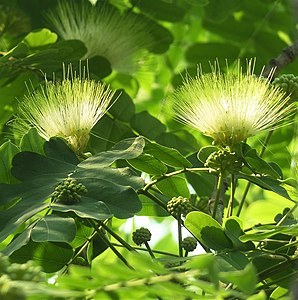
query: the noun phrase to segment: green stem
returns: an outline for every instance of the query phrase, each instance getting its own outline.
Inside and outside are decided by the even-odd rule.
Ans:
[[[182,241],[182,229],[181,214],[179,214],[177,219],[178,229],[178,239],[179,253],[179,257],[183,257]]]
[[[178,257],[178,255],[176,254],[166,252],[158,250],[152,250],[151,248],[151,250],[153,253],[160,254],[173,257]],[[141,247],[138,247],[134,246],[134,248],[133,246],[134,250],[142,251],[146,251],[148,250]],[[111,243],[115,246],[118,247],[125,247],[121,244]]]
[[[238,210],[236,216],[239,217],[245,201],[249,190],[251,185],[251,183],[249,182],[246,187],[242,198],[240,202]],[[270,130],[267,135],[263,145],[262,146],[262,147],[259,155],[261,159],[262,158],[264,154],[270,140],[274,131],[275,130]]]
[[[186,172],[209,172],[210,170],[210,168],[186,168],[179,170],[169,173],[165,174],[158,178],[148,183],[142,190],[147,191],[149,188],[157,183],[170,177],[185,173]]]
[[[240,202],[236,216],[239,217],[243,207],[244,203],[246,199],[246,197],[250,188],[251,184],[251,182],[248,182],[244,191],[242,198]]]
[[[220,195],[224,180],[224,178],[220,172],[218,179],[216,194],[215,198],[214,207],[212,215],[213,218],[217,217],[216,216],[217,208],[219,203]]]
[[[142,190],[138,190],[138,194],[142,194],[146,196],[152,200],[158,205],[167,211],[168,211],[167,208],[166,204],[159,199],[155,196],[146,190],[140,189]]]
[[[135,251],[135,249],[129,244],[118,235],[108,226],[103,222],[98,220],[98,222],[102,227],[103,228],[112,236],[126,248],[130,251]]]
[[[107,245],[115,254],[128,268],[133,269],[133,268],[124,257],[114,246],[101,231],[96,225],[94,221],[92,224],[96,232]]]
[[[232,174],[231,175],[230,196],[227,208],[227,213],[226,218],[228,218],[232,216],[233,210],[234,198],[236,185],[235,187],[235,176],[236,175]]]
[[[147,241],[143,243],[145,244],[145,245],[148,251],[148,252],[153,259],[155,259],[154,253],[153,252],[148,242]]]
[[[187,257],[189,252],[187,251],[185,251],[184,257]]]
[[[282,225],[284,221],[285,221],[287,217],[297,209],[298,205],[298,203],[295,203],[295,204],[282,218],[276,225],[278,226]]]

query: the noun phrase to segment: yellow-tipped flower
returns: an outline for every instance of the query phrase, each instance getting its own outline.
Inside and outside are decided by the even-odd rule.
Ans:
[[[178,120],[199,130],[205,135],[213,138],[215,143],[224,146],[231,146],[245,140],[250,137],[262,131],[277,128],[283,121],[288,119],[295,111],[294,105],[289,103],[289,99],[278,87],[273,87],[270,83],[270,78],[267,79],[253,75],[254,66],[251,60],[248,65],[247,72],[243,73],[240,65],[238,63],[238,68],[236,73],[229,70],[224,74],[220,72],[217,64],[212,72],[204,74],[200,70],[196,78],[190,79],[186,79],[183,86],[179,89],[169,98],[173,105],[172,108]]]
[[[57,7],[48,13],[48,18],[51,23],[58,34],[65,40],[76,39],[81,41],[85,44],[87,51],[84,59],[96,56],[102,56],[109,60],[113,68],[119,71],[131,73],[136,69],[135,61],[142,53],[141,49],[151,44],[151,38],[149,34],[148,24],[136,15],[132,13],[121,14],[118,10],[110,6],[103,4],[98,4],[94,7],[87,1],[68,1],[59,1]]]
[[[86,148],[91,130],[108,109],[112,98],[114,94],[106,85],[90,80],[78,77],[73,78],[65,78],[60,82],[51,83],[46,81],[45,87],[42,87],[31,95],[26,97],[20,104],[18,110],[18,116],[13,124],[15,131],[21,135],[27,132],[31,127],[36,128],[39,134],[47,140],[56,136],[64,138],[76,153],[82,153]]]

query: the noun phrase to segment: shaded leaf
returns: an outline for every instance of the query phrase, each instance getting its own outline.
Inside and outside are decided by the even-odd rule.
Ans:
[[[190,212],[186,217],[185,224],[186,228],[190,230],[195,237],[208,247],[215,250],[231,249],[233,248],[232,243],[225,233],[223,229],[219,223],[209,215],[202,212]]]
[[[14,177],[13,177],[11,173],[12,163],[13,158],[19,151],[18,147],[11,142],[12,141],[7,141],[0,146],[0,182],[3,183],[15,183],[16,181]]]
[[[161,145],[155,142],[152,142],[148,140],[146,140],[146,145],[144,151],[149,154],[161,161],[167,165],[174,167],[189,167],[192,165],[191,164],[178,150]]]
[[[69,243],[73,240],[76,234],[76,226],[74,220],[71,218],[63,218],[58,216],[52,215],[47,215],[37,222],[32,231],[31,237],[34,242],[43,242],[47,241],[56,242],[65,242]]]

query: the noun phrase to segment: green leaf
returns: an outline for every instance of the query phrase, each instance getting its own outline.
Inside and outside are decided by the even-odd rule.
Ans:
[[[79,162],[79,160],[76,155],[70,148],[66,143],[65,141],[60,138],[56,137],[53,137],[48,141],[44,143],[44,152],[47,157],[56,160],[68,163],[73,165],[77,165]]]
[[[84,225],[84,224],[81,220],[77,220],[75,221],[76,227],[76,235],[74,239],[70,244],[73,248],[77,248],[84,244],[87,240],[89,240],[94,231],[94,229],[90,227]]]
[[[114,97],[114,102],[113,100],[110,102],[114,103],[109,110],[109,114],[110,113],[116,118],[120,120],[125,122],[129,122],[131,120],[135,113],[135,106],[132,100],[128,94],[123,90],[118,90]]]
[[[214,250],[218,250],[231,249],[233,248],[232,242],[230,240],[226,235],[223,229],[219,223],[209,215],[202,212],[192,212],[187,214],[185,222],[185,227],[190,230],[195,237],[204,244],[208,247]]]
[[[238,218],[234,217],[231,217],[225,221],[225,232],[226,234],[232,242],[235,249],[240,249],[238,250],[246,251],[254,249],[255,247],[253,243],[248,241],[245,243],[239,239],[244,233],[241,227],[240,226]]]
[[[43,177],[54,178],[58,177],[63,178],[68,176],[66,175],[70,173],[75,169],[75,165],[62,161],[55,159],[49,158],[33,152],[26,152],[21,152],[16,155],[13,160],[13,164],[12,173],[17,179],[25,181],[30,181],[34,178],[40,179]]]
[[[46,203],[41,204],[37,199],[29,199],[26,201],[21,201],[10,209],[0,212],[0,241],[4,240],[11,234],[21,225],[29,219],[38,213],[42,211],[48,207],[48,204]],[[42,197],[41,200],[45,200]]]
[[[130,138],[123,140],[118,143],[110,150],[103,152],[97,154],[87,159],[78,165],[80,168],[97,169],[104,167],[110,166],[114,161],[121,159],[132,159],[137,157],[142,154],[145,143],[144,139],[141,137],[137,137],[135,138]]]
[[[219,275],[222,281],[236,285],[238,289],[239,289],[243,292],[249,295],[253,293],[255,291],[257,282],[258,282],[257,277],[256,271],[253,265],[251,264],[247,264],[247,266],[242,270],[219,273]]]
[[[157,143],[146,140],[146,145],[144,151],[146,153],[150,154],[157,159],[161,161],[165,164],[169,166],[176,167],[191,167],[191,164],[178,150],[161,145]]]
[[[33,31],[26,35],[26,36],[23,41],[29,48],[36,48],[55,43],[56,42],[58,37],[57,34],[54,33],[49,30],[49,29],[48,29],[45,28],[34,31]]]
[[[205,8],[205,15],[208,20],[215,23],[220,23],[222,22],[235,11],[237,11],[238,6],[241,2],[241,0],[209,0],[209,4],[203,8]]]
[[[80,202],[74,204],[68,205],[57,203],[55,203],[51,205],[51,209],[54,211],[65,212],[73,212],[78,216],[81,218],[89,218],[97,220],[103,220],[111,218],[113,216],[107,206],[106,204],[101,201],[96,201],[95,199],[82,196],[80,200]]]
[[[74,172],[73,178],[74,177],[80,180],[80,178],[90,178],[99,179],[112,182],[113,183],[124,186],[129,186],[136,190],[141,189],[144,185],[144,181],[141,177],[137,176],[131,169],[127,167],[123,168],[109,168],[107,167],[95,169],[96,168],[88,169],[77,167]]]
[[[200,63],[204,62],[203,67],[208,66],[208,63],[212,62],[216,59],[220,61],[227,59],[233,60],[237,58],[239,54],[240,49],[236,46],[229,44],[222,43],[216,42],[211,42],[207,43],[197,43],[190,46],[187,50],[185,55],[187,60],[192,63]]]
[[[254,233],[247,234],[243,235],[240,236],[240,240],[243,242],[250,241],[260,241],[271,238],[273,236],[279,233],[287,234],[293,236],[297,236],[298,234],[298,224],[293,224],[291,225],[283,226],[269,225],[259,226],[254,228]]]
[[[65,266],[69,262],[73,255],[73,250],[68,244],[64,243],[58,243],[50,242],[38,243],[31,241],[29,243],[13,253],[10,257],[11,260],[18,263],[24,263],[29,260],[33,260],[42,267],[44,272],[49,273],[57,272]]]
[[[38,133],[36,129],[37,128],[31,128],[22,138],[20,142],[20,147],[21,151],[28,151],[37,153],[42,155],[43,153],[44,155],[44,151],[43,149],[45,141]]]
[[[261,158],[260,158],[255,149],[251,149],[245,153],[244,156],[245,161],[246,161],[255,172],[256,173],[263,175],[261,176],[268,175],[272,177],[272,178],[276,179],[280,178],[279,173],[277,173],[273,167],[268,163]]]
[[[81,203],[83,203],[87,197],[94,200],[91,201],[102,201],[108,208],[110,214],[114,214],[118,218],[127,218],[131,217],[139,211],[141,210],[141,204],[139,199],[135,191],[131,187],[127,186],[122,186],[111,181],[103,180],[95,178],[81,178],[77,180],[87,187],[87,191],[85,195],[81,197],[81,200],[78,205],[85,206]],[[98,209],[93,213],[99,213],[102,211]],[[81,207],[83,213],[85,212],[84,207]],[[105,209],[104,214],[108,213]]]
[[[133,118],[131,120],[131,125],[133,128],[135,130],[141,135],[146,137],[150,139],[155,139],[157,136],[166,131],[166,126],[163,124],[156,118],[151,115],[146,111],[142,111],[142,112],[135,114]]]
[[[99,79],[105,78],[106,77],[112,73],[112,70],[110,62],[104,57],[100,56],[95,56],[91,58],[90,58],[87,60],[88,64],[88,69],[91,74],[95,74],[98,78]]]
[[[167,172],[167,167],[161,162],[152,156],[148,154],[143,154],[138,157],[134,159],[128,160],[128,162],[131,166],[140,171],[152,175],[161,175]]]
[[[10,244],[3,249],[2,252],[4,255],[9,256],[14,252],[16,251],[28,243],[30,239],[32,228],[32,226],[30,226],[20,234],[15,236]]]
[[[76,234],[76,228],[75,221],[71,218],[63,218],[59,216],[51,215],[47,215],[37,222],[32,231],[31,237],[34,242],[43,242],[47,241],[56,242],[65,242],[70,243],[74,238]]]
[[[201,148],[198,153],[197,156],[199,160],[203,163],[205,163],[207,159],[210,155],[211,154],[218,151],[219,150],[218,147],[212,146],[206,146],[202,148]]]
[[[92,152],[96,153],[108,150],[118,142],[126,138],[135,137],[135,135],[132,131],[131,127],[128,126],[122,122],[116,119],[112,118],[105,114],[98,123],[93,127],[89,142],[89,146]]]
[[[190,198],[190,193],[188,187],[187,182],[183,177],[175,176],[176,177],[172,176],[167,178],[156,183],[157,188],[165,195],[171,198],[174,197],[182,196],[186,198]]]
[[[168,211],[162,208],[145,195],[139,195],[140,200],[142,204],[142,210],[136,215],[143,216],[155,216],[162,217],[169,216],[169,215]],[[169,198],[164,196],[164,195],[159,194],[158,197],[160,199],[166,204],[169,199]]]
[[[14,177],[13,177],[11,173],[12,163],[13,158],[19,151],[18,147],[11,142],[12,141],[8,141],[6,142],[0,146],[0,182],[3,183],[15,183],[16,181]]]
[[[264,189],[271,191],[283,197],[292,201],[293,201],[285,189],[281,186],[281,182],[275,179],[270,178],[272,177],[261,176],[247,175],[243,173],[240,173],[236,176],[239,178],[245,179],[259,186]]]
[[[163,1],[159,0],[150,1],[144,0],[138,0],[136,1],[132,1],[142,12],[159,20],[162,20],[170,22],[176,22],[180,21],[183,17],[185,13],[184,9],[183,8],[178,6],[173,3],[167,3]]]

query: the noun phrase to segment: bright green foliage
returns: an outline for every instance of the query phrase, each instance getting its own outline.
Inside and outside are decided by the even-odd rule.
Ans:
[[[25,0],[2,0],[0,6],[0,298],[24,300],[81,299],[143,299],[184,300],[188,299],[291,300],[297,298],[298,273],[297,146],[297,55],[285,48],[296,41],[295,15],[290,1],[260,0],[123,0],[95,1]],[[280,64],[275,74],[262,67],[279,62],[279,53],[290,55],[294,62],[284,66]],[[111,92],[102,108],[95,86]],[[70,135],[63,132],[65,128],[75,128],[79,149],[72,144]],[[14,119],[31,125],[20,133],[13,129]],[[27,117],[40,117],[39,124],[46,124],[41,132]],[[174,118],[173,111],[190,124],[194,125],[195,129],[180,123]],[[46,106],[52,102],[50,123],[46,117]],[[92,114],[91,103],[95,104],[97,118]],[[28,114],[20,113],[20,107],[29,109]]]

